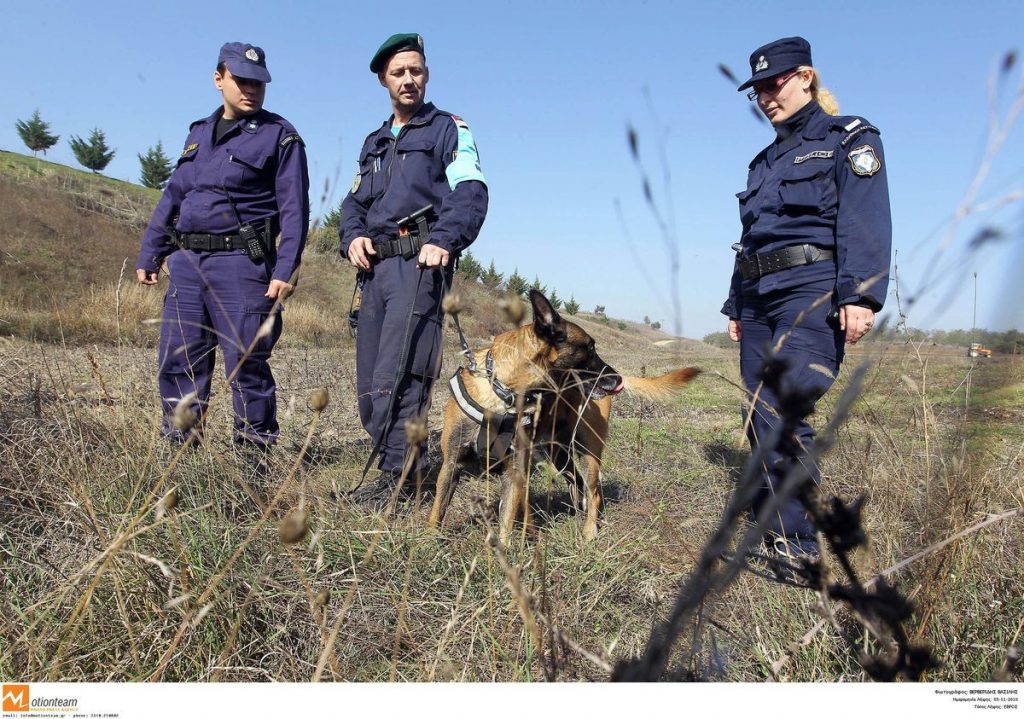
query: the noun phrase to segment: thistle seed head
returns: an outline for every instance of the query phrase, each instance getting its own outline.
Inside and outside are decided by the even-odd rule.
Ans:
[[[499,306],[504,313],[507,320],[513,325],[518,326],[522,321],[525,315],[525,305],[518,294],[510,293],[499,301]]]
[[[282,520],[279,526],[279,539],[285,544],[290,545],[295,544],[303,540],[308,533],[309,529],[308,515],[303,509],[292,509]]]
[[[405,425],[405,430],[407,441],[409,445],[417,445],[427,440],[428,434],[427,425],[424,419],[419,418],[408,420]]]
[[[329,391],[325,388],[320,388],[313,391],[310,396],[310,404],[312,409],[316,412],[320,412],[325,409],[329,402]]]
[[[442,306],[444,312],[450,315],[458,315],[461,311],[462,301],[461,294],[453,289],[447,293],[443,299]]]
[[[186,432],[194,427],[198,421],[198,417],[192,408],[192,402],[196,397],[195,393],[189,393],[178,401],[174,411],[173,422],[176,429],[181,432]]]
[[[157,521],[161,521],[167,514],[175,509],[178,503],[178,489],[175,487],[168,491],[159,501],[156,506],[155,514]]]

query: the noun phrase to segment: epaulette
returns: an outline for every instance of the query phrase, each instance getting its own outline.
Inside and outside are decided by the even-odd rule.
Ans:
[[[300,136],[296,133],[291,133],[284,136],[279,142],[279,148],[284,149],[290,144],[294,142],[299,142],[303,147],[305,146],[304,142]]]
[[[863,118],[858,117],[840,118],[848,121],[841,124],[844,133],[840,143],[840,147],[845,147],[857,137],[865,132],[871,131],[880,135],[880,130]]]

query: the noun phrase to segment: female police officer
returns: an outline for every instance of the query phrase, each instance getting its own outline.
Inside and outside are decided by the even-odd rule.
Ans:
[[[136,267],[138,282],[153,285],[165,258],[170,279],[162,317],[159,353],[159,385],[164,415],[163,434],[180,442],[203,425],[174,424],[175,408],[187,397],[195,417],[203,417],[211,388],[216,346],[221,345],[234,399],[234,440],[245,447],[266,448],[277,440],[276,387],[268,360],[281,331],[280,315],[272,308],[291,291],[306,239],[309,217],[307,162],[303,142],[288,120],[262,109],[267,84],[271,79],[262,49],[242,42],[222,46],[213,80],[224,101],[212,115],[193,123],[180,158],[144,235]]]
[[[840,116],[832,94],[821,88],[817,71],[812,66],[810,44],[801,37],[779,39],[754,51],[750,56],[751,76],[738,90],[753,88],[748,94],[772,124],[777,137],[750,162],[746,189],[738,194],[742,230],[729,296],[721,312],[729,317],[729,338],[740,343],[741,376],[752,395],[757,394],[747,426],[752,449],[779,424],[777,396],[759,380],[768,353],[781,344],[777,355],[787,368],[782,379],[783,386],[810,393],[815,401],[832,385],[843,357],[844,343],[854,344],[870,329],[885,300],[890,259],[891,220],[884,158],[878,130],[862,117]],[[778,552],[815,554],[818,550],[815,528],[795,498],[781,506],[768,525],[769,536]],[[782,455],[773,447],[764,457],[762,488],[752,507],[755,514],[783,480]],[[803,421],[796,430],[797,460],[812,465],[805,453],[816,433]],[[807,466],[815,483],[821,480],[816,466]]]

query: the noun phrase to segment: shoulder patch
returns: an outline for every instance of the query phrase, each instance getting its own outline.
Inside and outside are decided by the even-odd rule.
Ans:
[[[856,127],[861,124],[861,120],[859,118],[855,118],[852,122],[844,126],[844,130],[849,131],[853,130]]]
[[[878,172],[882,167],[881,162],[871,145],[865,144],[850,151],[848,158],[852,169],[855,174],[859,176],[871,176]]]
[[[872,131],[879,135],[881,134],[877,127],[869,124],[860,124],[846,134],[840,142],[840,147],[845,147],[857,137],[865,132]]]
[[[185,157],[196,151],[199,147],[198,143],[192,143],[187,145],[183,151],[180,157]]]
[[[304,146],[304,142],[301,138],[297,133],[293,133],[287,135],[281,139],[278,146],[282,149],[286,148],[288,145],[294,142],[298,142]]]

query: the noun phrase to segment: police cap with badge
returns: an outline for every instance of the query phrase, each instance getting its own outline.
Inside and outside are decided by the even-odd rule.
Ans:
[[[763,80],[773,77],[802,66],[812,66],[810,43],[802,37],[796,36],[776,40],[757,49],[751,54],[749,60],[752,76],[745,82],[739,86],[738,91],[742,91]]]
[[[390,36],[378,49],[371,60],[370,67],[371,72],[378,74],[383,71],[389,59],[397,53],[408,50],[419,52],[425,58],[423,37],[415,33],[400,33]]]
[[[246,43],[228,42],[221,47],[217,64],[223,64],[231,74],[237,77],[267,83],[271,82],[271,76],[266,66],[266,57],[263,48]]]

